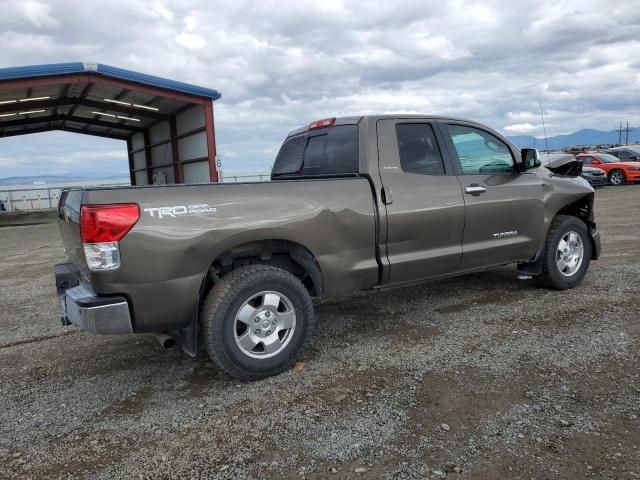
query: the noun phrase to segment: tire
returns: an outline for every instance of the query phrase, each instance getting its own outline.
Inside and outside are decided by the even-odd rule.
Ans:
[[[546,238],[542,262],[542,272],[539,279],[544,287],[560,290],[572,288],[581,282],[589,267],[592,251],[592,244],[586,224],[575,216],[557,215],[552,222]],[[570,242],[563,248],[561,242]],[[578,254],[581,260],[575,261]],[[569,257],[570,261],[564,262]],[[563,263],[567,266],[563,269]],[[575,248],[572,244],[576,244]]]
[[[624,185],[626,182],[626,177],[625,172],[619,169],[615,169],[610,172],[608,176],[609,181],[612,185],[617,186]]]
[[[207,352],[219,368],[231,376],[241,380],[256,380],[279,374],[291,368],[300,356],[313,332],[315,324],[315,315],[310,295],[300,280],[287,271],[267,265],[251,265],[233,270],[217,282],[205,298],[201,308],[200,317]]]

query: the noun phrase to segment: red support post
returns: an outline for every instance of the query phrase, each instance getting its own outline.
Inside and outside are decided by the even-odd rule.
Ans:
[[[219,177],[216,164],[216,150],[214,126],[213,103],[210,101],[204,105],[205,122],[206,130],[207,145],[209,164],[210,181],[216,183],[219,181]]]

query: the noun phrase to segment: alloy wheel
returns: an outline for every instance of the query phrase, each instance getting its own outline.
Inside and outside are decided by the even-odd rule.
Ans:
[[[614,185],[621,185],[624,181],[624,177],[622,173],[623,172],[616,171],[611,174],[610,178],[610,182]]]
[[[582,238],[579,234],[574,231],[569,231],[563,235],[558,244],[556,255],[556,262],[559,272],[563,275],[567,277],[573,276],[579,269],[582,264],[583,259],[584,249]]]
[[[234,337],[237,345],[243,354],[253,358],[268,358],[279,354],[287,345],[291,339],[296,327],[296,314],[291,300],[283,294],[275,291],[262,291],[252,296],[244,302],[236,314],[234,324]]]

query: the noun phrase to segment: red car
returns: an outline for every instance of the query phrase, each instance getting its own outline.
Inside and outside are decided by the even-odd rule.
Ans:
[[[616,157],[612,155],[604,153],[585,153],[576,155],[576,158],[582,161],[584,165],[587,165],[599,168],[605,171],[611,184],[616,186],[624,184],[628,182],[633,182],[640,181],[640,162],[627,162],[621,161]]]

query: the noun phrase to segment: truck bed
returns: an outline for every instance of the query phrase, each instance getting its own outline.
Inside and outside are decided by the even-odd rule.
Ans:
[[[169,186],[102,188],[69,191],[60,206],[60,225],[64,246],[69,258],[80,270],[84,278],[100,296],[127,295],[132,306],[133,329],[138,333],[186,327],[193,317],[201,286],[212,263],[232,247],[266,239],[288,241],[305,247],[316,259],[321,272],[325,298],[373,287],[378,280],[378,263],[376,257],[376,214],[370,184],[364,177],[235,184],[173,185]],[[114,271],[90,272],[86,267],[79,230],[79,213],[82,205],[137,203],[140,209],[140,218],[132,229],[120,242],[121,267]],[[175,300],[167,308],[167,301],[159,302],[170,293]]]

